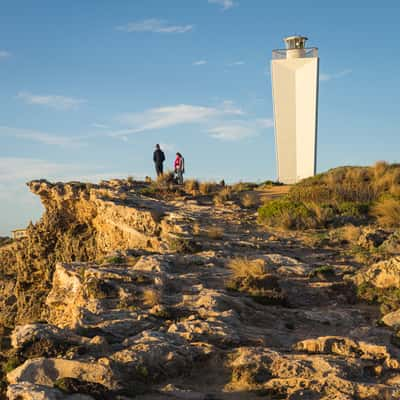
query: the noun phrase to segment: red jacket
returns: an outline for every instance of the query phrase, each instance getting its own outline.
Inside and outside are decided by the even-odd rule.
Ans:
[[[182,170],[184,169],[183,158],[184,157],[181,157],[177,156],[174,162],[174,169],[177,170]]]

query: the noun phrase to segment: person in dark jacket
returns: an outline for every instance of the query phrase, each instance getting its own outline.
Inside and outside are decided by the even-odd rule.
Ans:
[[[161,149],[159,144],[156,144],[154,153],[153,154],[153,160],[155,164],[155,167],[157,176],[159,176],[163,174],[163,163],[165,160],[165,155],[163,151]]]

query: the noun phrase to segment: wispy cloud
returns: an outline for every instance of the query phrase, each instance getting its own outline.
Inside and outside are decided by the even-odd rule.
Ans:
[[[232,0],[209,0],[207,1],[212,4],[217,4],[221,6],[223,10],[227,10],[235,6],[237,4]]]
[[[161,129],[179,125],[204,123],[218,117],[229,115],[243,115],[243,111],[235,107],[232,102],[226,101],[219,107],[208,107],[183,104],[171,106],[156,108],[145,111],[142,113],[127,113],[120,115],[117,119],[119,123],[132,127],[111,133],[113,136],[117,136],[143,132],[156,129]]]
[[[320,76],[320,80],[323,81],[328,81],[346,76],[352,73],[352,70],[350,69],[346,69],[336,73],[321,73]]]
[[[120,26],[116,27],[117,30],[127,32],[142,32],[165,33],[185,33],[193,30],[194,26],[192,25],[174,25],[170,24],[165,20],[153,18],[141,21],[131,22],[125,25]]]
[[[208,63],[207,60],[201,60],[193,62],[193,64],[191,65],[196,66],[200,66],[204,65]]]
[[[109,129],[109,126],[104,124],[96,123],[92,123],[91,126],[98,129]]]
[[[0,50],[0,60],[3,59],[5,59],[11,57],[11,53],[7,51],[3,50]]]
[[[240,66],[245,65],[245,62],[240,60],[240,61],[233,62],[228,64],[229,67]]]
[[[161,149],[167,152],[169,152],[171,153],[176,151],[176,145],[174,144],[164,143],[160,143],[160,145]]]
[[[224,141],[237,141],[251,137],[258,136],[261,130],[273,127],[273,121],[270,119],[257,119],[255,120],[242,120],[230,121],[226,123],[218,125],[212,128],[208,129],[208,134],[212,137],[219,140]]]
[[[0,136],[10,136],[14,137],[18,139],[22,139],[40,143],[42,144],[55,146],[66,147],[78,147],[86,145],[84,140],[88,137],[66,136],[37,131],[26,129],[13,128],[5,126],[0,126]]]
[[[17,98],[28,104],[47,106],[48,107],[59,110],[68,110],[77,109],[81,104],[86,103],[85,99],[76,98],[57,95],[41,95],[33,94],[29,92],[20,92],[17,94]]]
[[[203,132],[216,139],[229,141],[240,140],[251,136],[255,136],[262,130],[273,126],[272,120],[266,119],[258,119],[250,116],[233,102],[234,101],[226,100],[215,107],[183,104],[171,106],[155,108],[147,110],[141,113],[128,113],[122,114],[117,117],[117,122],[123,126],[123,128],[109,133],[109,136],[119,138],[126,138],[132,134],[136,134],[148,131],[157,130],[183,125],[195,125],[200,127]]]

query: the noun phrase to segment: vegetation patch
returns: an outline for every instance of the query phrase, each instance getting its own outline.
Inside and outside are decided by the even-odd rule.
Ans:
[[[169,249],[173,252],[180,253],[193,253],[199,250],[199,246],[191,238],[177,237],[170,237],[167,242],[168,244]]]
[[[400,288],[389,288],[381,289],[374,286],[368,283],[363,283],[357,287],[357,297],[369,303],[376,303],[380,304],[380,312],[384,315],[397,310],[400,308]]]
[[[223,188],[214,196],[213,200],[215,205],[219,206],[224,204],[226,202],[231,200],[233,194],[231,189],[228,186]]]
[[[25,361],[18,356],[18,355],[14,355],[10,357],[2,364],[1,368],[4,374],[7,374],[15,369],[23,363]]]
[[[97,400],[105,400],[110,398],[108,395],[108,389],[104,386],[98,383],[85,381],[73,378],[61,378],[55,382],[54,386],[59,389],[63,392],[69,394],[85,394],[91,396]]]
[[[240,198],[240,201],[241,205],[245,208],[253,208],[258,207],[260,202],[258,197],[256,193],[252,192],[246,192],[248,193],[244,193]]]
[[[290,229],[299,229],[307,227],[307,228],[311,227],[311,223],[312,213],[302,202],[294,201],[288,198],[281,198],[283,199],[271,200],[258,209],[258,219],[259,223],[272,226],[278,226]]]
[[[98,279],[94,277],[89,277],[86,283],[86,291],[89,297],[100,300],[108,298],[114,298],[118,297],[118,292],[116,288],[112,285],[104,281]]]
[[[335,276],[335,270],[332,266],[326,265],[325,266],[321,266],[314,269],[310,274],[310,278],[314,278],[316,277],[322,279],[331,278]]]
[[[390,198],[384,198],[384,199],[376,203],[372,209],[372,215],[376,218],[379,225],[387,227],[400,227],[400,202],[398,199]]]
[[[251,297],[255,301],[261,304],[268,305],[282,305],[287,306],[287,299],[285,293],[281,290],[277,276],[267,272],[264,260],[249,260],[245,258],[236,258],[231,260],[228,266],[232,271],[232,277],[227,281],[226,286],[228,290],[244,293]]]

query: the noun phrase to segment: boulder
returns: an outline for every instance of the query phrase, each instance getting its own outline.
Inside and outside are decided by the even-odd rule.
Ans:
[[[395,329],[399,329],[400,327],[400,309],[393,312],[389,313],[382,317],[382,322],[386,325],[390,327]]]
[[[368,268],[361,270],[353,279],[354,283],[358,286],[365,284],[371,285],[379,289],[398,288],[400,287],[400,257],[393,257],[391,259],[379,262],[374,264]]]
[[[119,388],[119,385],[109,360],[105,358],[97,360],[85,361],[68,360],[60,358],[39,358],[28,360],[23,364],[7,374],[7,379],[10,384],[16,384],[24,382],[45,386],[52,387],[57,380],[63,378],[73,378],[88,382],[98,383],[111,390]]]
[[[17,326],[11,334],[11,344],[14,349],[21,349],[32,343],[45,340],[56,345],[59,344],[63,344],[68,346],[77,345],[81,345],[87,343],[89,340],[78,335],[67,329],[62,329],[50,324],[39,323]]]
[[[9,385],[7,392],[7,398],[10,400],[93,400],[93,397],[85,395],[80,394],[76,394],[68,395],[57,389],[46,386],[37,385],[26,382],[21,382],[23,383]]]

